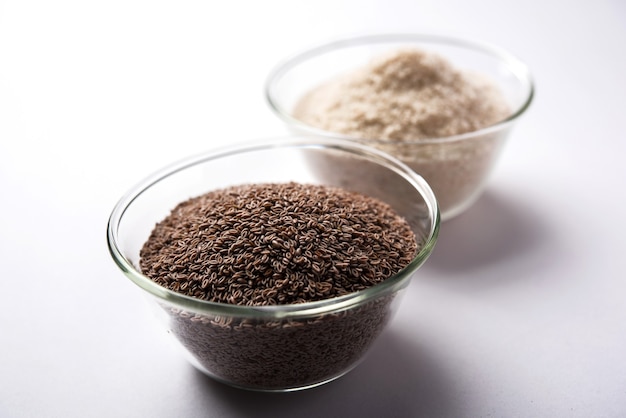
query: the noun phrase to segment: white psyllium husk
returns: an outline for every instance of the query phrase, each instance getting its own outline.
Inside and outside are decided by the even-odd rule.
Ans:
[[[437,198],[444,217],[474,197],[484,183],[499,151],[506,129],[482,133],[466,140],[444,141],[431,141],[434,139],[475,132],[503,121],[511,114],[511,109],[497,85],[484,75],[455,68],[450,62],[436,54],[415,49],[403,49],[377,57],[367,65],[322,84],[304,95],[293,108],[293,116],[305,124],[329,132],[344,135],[380,149],[400,159],[428,181]],[[335,167],[335,176],[337,170],[349,170],[349,167]],[[333,165],[334,161],[327,161],[324,170]]]
[[[322,85],[308,93],[294,108],[294,117],[317,128],[358,138],[397,141],[444,137],[478,130],[503,120],[511,112],[499,90],[486,78],[473,73],[468,73],[458,70],[440,56],[415,49],[403,49],[390,54],[378,57],[366,66]]]

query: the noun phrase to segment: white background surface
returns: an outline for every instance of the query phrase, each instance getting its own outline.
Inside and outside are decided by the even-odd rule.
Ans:
[[[0,0],[0,417],[384,417],[626,417],[626,269],[625,192],[626,4],[620,0],[475,1],[457,0],[313,1],[70,1]],[[392,324],[359,368],[336,382],[302,393],[271,395],[245,392],[216,384],[190,367],[147,320],[138,290],[116,269],[105,247],[106,220],[116,200],[145,175],[175,160],[219,145],[285,133],[264,102],[262,91],[265,75],[281,58],[311,44],[340,35],[383,31],[442,32],[492,42],[512,51],[530,65],[538,87],[535,103],[514,131],[483,197],[465,214],[443,225],[438,247],[410,288]]]

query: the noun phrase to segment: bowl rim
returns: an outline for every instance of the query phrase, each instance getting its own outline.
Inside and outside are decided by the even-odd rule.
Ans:
[[[379,33],[335,38],[327,41],[316,44],[289,55],[272,68],[265,79],[264,88],[265,100],[274,114],[286,123],[304,133],[320,136],[361,142],[367,144],[378,145],[389,144],[389,140],[380,139],[362,138],[316,128],[293,117],[289,111],[281,106],[276,98],[275,91],[277,82],[294,67],[310,59],[332,51],[370,44],[399,43],[405,42],[410,43],[424,42],[434,44],[444,44],[473,50],[502,60],[521,83],[526,86],[527,92],[525,99],[508,117],[496,123],[474,131],[442,137],[398,140],[393,140],[394,144],[434,144],[474,139],[508,127],[529,109],[535,94],[535,84],[529,68],[523,61],[508,51],[494,44],[479,40],[438,34],[418,33]]]
[[[387,154],[371,147],[339,139],[316,139],[296,136],[292,137],[267,139],[227,146],[191,156],[170,164],[146,177],[123,195],[113,208],[107,223],[107,244],[109,252],[114,261],[126,276],[139,287],[158,300],[179,308],[199,313],[255,318],[270,318],[277,319],[299,318],[344,310],[348,308],[402,288],[415,271],[424,263],[432,251],[439,235],[440,221],[440,212],[434,193],[426,181],[402,162]],[[430,230],[421,248],[409,264],[397,273],[379,284],[360,291],[333,298],[297,304],[257,306],[246,306],[206,301],[175,292],[159,285],[140,272],[124,254],[119,243],[118,233],[122,219],[129,206],[147,190],[162,180],[201,163],[238,154],[285,147],[300,148],[334,149],[358,155],[385,166],[397,173],[413,186],[425,200],[430,220]]]

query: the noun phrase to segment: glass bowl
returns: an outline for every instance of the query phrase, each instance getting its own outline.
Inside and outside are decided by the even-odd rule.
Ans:
[[[112,211],[107,228],[108,248],[113,259],[124,274],[141,289],[165,330],[173,337],[192,364],[208,375],[231,386],[260,391],[290,391],[316,386],[337,378],[355,367],[391,318],[404,289],[433,249],[439,230],[439,210],[433,193],[425,181],[402,163],[377,150],[347,141],[335,140],[289,138],[264,140],[198,155],[170,166],[150,176],[123,196]],[[393,206],[394,210],[407,219],[420,245],[416,256],[403,270],[379,284],[361,291],[330,299],[297,304],[250,307],[203,301],[174,292],[158,285],[140,272],[138,267],[140,250],[156,223],[165,218],[178,203],[209,191],[238,184],[293,182],[338,186],[375,197]],[[378,187],[357,181],[353,184],[346,172],[320,177],[313,161],[326,155],[352,168],[351,175],[356,176],[374,171],[383,174],[392,187]]]
[[[268,77],[265,88],[266,99],[273,112],[284,122],[292,132],[327,138],[340,138],[365,144],[383,150],[401,160],[424,178],[432,188],[438,200],[443,221],[449,219],[466,210],[479,196],[504,143],[513,125],[528,108],[532,100],[534,88],[530,73],[526,65],[506,51],[488,44],[444,36],[413,34],[387,34],[364,36],[337,40],[308,49],[287,59],[273,69]],[[434,53],[447,59],[455,68],[487,76],[501,91],[510,109],[509,117],[497,123],[479,130],[452,136],[432,138],[389,140],[352,137],[319,129],[305,123],[295,117],[293,111],[299,101],[315,88],[368,64],[373,58],[385,53],[407,48],[413,48]]]

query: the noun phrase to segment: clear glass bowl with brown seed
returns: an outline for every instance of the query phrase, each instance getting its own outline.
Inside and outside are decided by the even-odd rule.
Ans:
[[[534,96],[534,84],[529,70],[525,64],[507,51],[490,44],[466,39],[426,34],[378,34],[339,39],[312,47],[288,57],[270,72],[265,87],[266,99],[271,109],[286,125],[290,132],[326,138],[342,138],[381,149],[399,159],[425,178],[437,196],[443,221],[463,213],[480,195],[512,128],[529,107]]]
[[[390,320],[406,287],[433,249],[439,230],[439,211],[435,196],[426,182],[401,162],[376,149],[341,140],[314,140],[303,138],[284,138],[257,141],[198,155],[172,165],[150,176],[123,196],[112,211],[107,228],[108,247],[112,258],[121,270],[141,291],[151,303],[155,316],[193,365],[216,380],[236,387],[261,391],[292,391],[316,386],[338,378],[356,366]],[[195,285],[198,291],[208,286],[208,281],[159,283],[142,271],[141,260],[145,245],[155,228],[181,202],[210,192],[250,184],[292,184],[336,188],[376,199],[389,207],[406,222],[416,245],[406,265],[380,282],[356,291],[311,301],[273,303],[278,297],[272,288],[258,294],[267,301],[266,305],[250,305],[204,300],[181,291]],[[298,251],[277,236],[273,235],[266,238],[268,251],[252,248],[250,252],[231,257],[229,261],[252,254],[250,270],[264,261],[270,250],[283,250],[299,256]],[[323,232],[317,242],[344,240],[349,243],[352,229],[319,226]],[[360,257],[360,266],[351,270],[357,274],[385,261],[369,257]],[[338,166],[329,168],[321,175],[316,161],[330,156]],[[170,266],[170,277],[179,277],[187,262],[175,257],[179,265]],[[211,257],[207,263],[226,264],[230,248],[224,246],[225,257]],[[328,290],[329,284],[319,283],[317,288],[304,290],[322,295]],[[266,277],[282,274],[285,267],[275,264],[275,270],[265,269]],[[233,277],[219,277],[220,270],[216,270],[216,287]],[[225,208],[224,217],[214,216],[215,225],[229,221]],[[380,182],[364,183],[363,178],[385,179],[386,188]],[[199,248],[207,244],[192,238],[190,242]],[[227,236],[236,240],[238,235],[227,229]],[[243,298],[242,292],[236,289],[233,297]],[[287,223],[286,218],[278,218],[274,224]],[[315,198],[301,205],[315,206]],[[311,271],[319,273],[320,267],[312,264]],[[346,268],[347,263],[337,263],[337,269]],[[281,287],[289,287],[288,281],[281,281]],[[266,202],[256,206],[261,212],[264,206]],[[345,218],[351,217],[351,211],[345,211]],[[261,221],[255,228],[266,228]],[[235,283],[248,281],[239,277]],[[205,225],[193,231],[200,233]],[[347,164],[351,170],[340,169]]]

